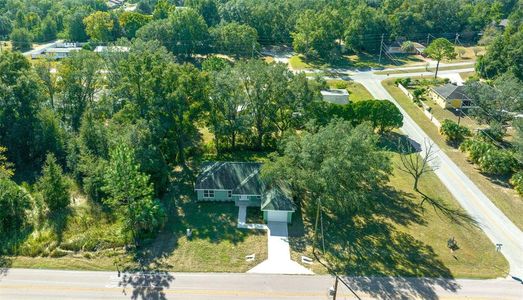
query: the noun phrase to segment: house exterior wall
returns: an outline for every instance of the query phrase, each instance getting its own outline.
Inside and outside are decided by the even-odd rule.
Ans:
[[[443,108],[447,108],[448,107],[448,103],[445,100],[445,99],[440,96],[432,90],[431,90],[429,94],[432,99],[433,100],[440,106]]]
[[[214,197],[210,198],[208,198],[204,197],[204,191],[202,190],[197,190],[197,200],[200,201],[220,201],[224,202],[229,201],[233,201],[233,199],[228,197],[228,191],[226,190],[214,190]]]
[[[248,201],[242,200],[242,203],[246,203],[248,205],[246,206],[251,206],[260,207],[261,205],[261,199],[259,196],[255,195],[247,195]],[[235,203],[237,206],[240,199],[240,195],[234,195],[233,194],[232,199]]]

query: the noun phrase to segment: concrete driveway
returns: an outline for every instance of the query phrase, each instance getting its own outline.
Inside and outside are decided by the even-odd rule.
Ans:
[[[247,272],[250,273],[282,274],[313,274],[313,272],[292,260],[291,261],[290,252],[287,223],[281,222],[268,222],[268,259],[264,261]]]

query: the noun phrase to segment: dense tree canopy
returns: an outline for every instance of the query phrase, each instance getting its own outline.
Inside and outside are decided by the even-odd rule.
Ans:
[[[378,137],[367,123],[354,127],[347,121],[335,120],[325,127],[317,128],[310,125],[304,132],[287,138],[284,142],[283,155],[276,157],[263,167],[262,174],[269,182],[283,181],[291,184],[296,196],[303,197],[307,194],[303,201],[308,201],[310,206],[320,199],[325,210],[335,216],[353,215],[357,212],[366,210],[373,207],[375,199],[373,193],[388,180],[391,169],[391,164],[389,158],[377,148]]]

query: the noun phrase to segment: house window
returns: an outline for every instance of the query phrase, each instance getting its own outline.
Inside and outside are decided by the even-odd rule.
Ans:
[[[230,190],[228,191],[227,192],[228,198],[232,198],[232,191]]]
[[[203,191],[204,197],[205,198],[214,198],[214,190],[205,190]]]

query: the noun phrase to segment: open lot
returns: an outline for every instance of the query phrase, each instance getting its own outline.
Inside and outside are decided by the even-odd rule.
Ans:
[[[523,202],[520,196],[517,195],[515,191],[506,185],[506,180],[496,181],[484,175],[472,164],[468,162],[465,155],[460,151],[446,144],[443,137],[439,133],[437,127],[431,123],[419,108],[400,90],[396,86],[393,79],[383,81],[383,85],[402,107],[433,140],[460,168],[495,205],[519,228],[523,230]]]

